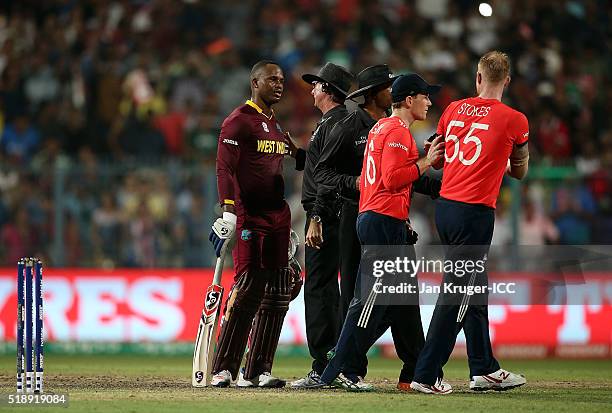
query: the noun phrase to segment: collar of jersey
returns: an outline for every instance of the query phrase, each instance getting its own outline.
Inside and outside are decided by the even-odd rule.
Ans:
[[[255,102],[250,99],[247,99],[245,103],[247,105],[253,108],[260,114],[261,114],[269,120],[271,120],[274,115],[274,112],[271,108],[271,112],[270,116],[266,115],[263,111]]]
[[[397,122],[398,122],[400,126],[404,127],[404,128],[409,130],[409,128],[403,120],[397,116],[391,116],[387,119],[391,119],[395,118]]]

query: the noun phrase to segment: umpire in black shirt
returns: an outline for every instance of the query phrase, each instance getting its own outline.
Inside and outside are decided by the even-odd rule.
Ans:
[[[353,99],[364,95],[364,103],[346,117],[337,123],[331,132],[322,151],[315,171],[320,183],[328,187],[334,188],[340,195],[342,202],[339,231],[340,235],[341,263],[341,281],[342,313],[344,318],[353,295],[356,275],[361,255],[356,232],[356,220],[358,213],[359,193],[358,188],[362,167],[365,147],[370,129],[381,118],[387,116],[392,103],[389,89],[395,78],[387,65],[382,64],[368,67],[357,74],[358,89],[348,95],[346,99]],[[438,198],[441,184],[439,180],[424,176],[414,184],[414,191]]]
[[[348,70],[332,63],[326,63],[317,74],[303,74],[302,79],[313,86],[312,93],[314,104],[323,114],[312,135],[306,155],[302,192],[302,203],[307,215],[305,229],[305,260],[306,274],[304,286],[305,313],[307,340],[310,353],[313,358],[312,371],[304,378],[291,383],[293,387],[300,387],[321,374],[327,364],[327,354],[336,344],[341,327],[340,298],[338,286],[339,255],[338,232],[338,204],[335,188],[321,184],[316,172],[322,148],[327,144],[329,133],[336,122],[348,115],[344,102],[351,87],[354,77]]]
[[[330,133],[322,152],[315,172],[322,185],[335,188],[342,200],[339,229],[342,316],[344,320],[353,296],[357,274],[361,257],[361,248],[356,231],[359,197],[358,187],[363,163],[364,152],[370,130],[380,118],[387,116],[392,104],[390,89],[391,85],[396,78],[386,64],[367,67],[357,75],[358,89],[348,95],[347,100],[363,96],[364,102],[353,112],[337,123]],[[437,199],[441,185],[440,180],[422,176],[413,186],[415,191]],[[366,372],[367,360],[351,360],[344,371],[349,375],[364,376]],[[412,377],[412,371],[401,371],[398,387],[407,391]],[[409,343],[409,339],[401,341],[395,340],[397,346],[404,342]],[[416,233],[412,232],[413,238],[410,243],[416,243]],[[396,348],[398,354],[404,350],[401,348]]]

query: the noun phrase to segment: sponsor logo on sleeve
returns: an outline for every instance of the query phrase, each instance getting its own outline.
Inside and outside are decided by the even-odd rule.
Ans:
[[[399,148],[407,152],[408,152],[408,148],[404,145],[398,142],[389,142],[388,145],[389,147],[394,148]]]
[[[224,143],[233,145],[238,146],[238,142],[235,140],[224,138],[222,142]]]

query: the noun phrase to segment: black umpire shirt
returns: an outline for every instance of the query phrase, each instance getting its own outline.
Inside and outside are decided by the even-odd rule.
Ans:
[[[338,121],[330,133],[319,159],[315,172],[321,184],[335,189],[344,200],[358,206],[359,200],[359,191],[356,185],[356,179],[361,173],[365,147],[370,129],[377,123],[363,108],[360,107],[343,119]],[[414,191],[437,198],[441,187],[441,181],[427,176],[421,176],[412,187]]]
[[[336,214],[335,206],[336,196],[336,190],[334,186],[322,184],[322,180],[317,171],[317,165],[320,161],[321,153],[324,147],[329,146],[335,146],[336,142],[330,142],[330,133],[337,122],[349,115],[345,105],[338,105],[324,114],[320,121],[317,124],[316,128],[311,137],[309,146],[306,152],[306,162],[304,170],[302,193],[302,202],[304,209],[311,215],[318,215],[324,218],[329,218]]]

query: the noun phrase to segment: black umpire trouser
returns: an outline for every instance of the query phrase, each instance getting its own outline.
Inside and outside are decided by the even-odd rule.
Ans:
[[[355,285],[361,257],[361,247],[357,233],[356,226],[358,214],[358,204],[347,200],[343,200],[342,205],[339,227],[340,269],[341,279],[340,283],[341,307],[342,321],[346,316],[354,293]]]
[[[363,292],[371,290],[374,279],[371,269],[359,268],[353,298],[343,325],[334,356],[330,361],[321,378],[325,383],[330,383],[343,371],[348,377],[354,376],[350,370],[354,363],[364,358],[368,350],[390,326],[397,354],[404,363],[398,379],[403,382],[412,382],[416,360],[424,342],[424,337],[420,314],[419,305],[392,305],[385,301],[390,299],[388,295],[378,295],[365,329],[357,325],[367,299]],[[408,230],[405,222],[391,217],[371,212],[366,212],[359,215],[357,222],[357,230],[360,242],[364,247],[365,256],[378,255],[381,251],[380,245],[405,245],[408,239]],[[414,259],[414,247],[406,246],[406,250]],[[369,287],[363,288],[362,281]]]
[[[361,257],[361,246],[357,232],[358,203],[355,201],[350,201],[345,199],[342,203],[339,227],[340,269],[340,284],[341,318],[342,322],[344,321],[353,298]],[[367,372],[367,366],[368,362],[366,354],[355,354],[355,357],[350,358],[345,364],[344,369],[344,373],[350,376],[359,376],[364,377]],[[384,330],[374,335],[378,338],[385,332],[388,326],[384,326]]]
[[[454,347],[457,335],[463,327],[466,339],[470,376],[487,374],[497,371],[500,367],[493,355],[489,333],[488,312],[486,301],[486,295],[476,303],[470,304],[462,320],[457,322],[461,298],[450,294],[445,294],[442,287],[429,327],[425,345],[419,357],[415,372],[415,381],[426,384],[433,385],[438,377],[443,377],[442,369],[448,360]],[[446,259],[465,258],[467,253],[469,259],[482,259],[488,252],[492,237],[494,224],[494,209],[481,205],[472,205],[439,198],[436,204],[435,218],[440,239],[446,250]],[[452,274],[445,274],[442,282],[452,282],[456,284],[462,281]],[[487,285],[486,271],[477,283],[483,285]]]
[[[320,249],[305,246],[305,268],[306,274],[304,284],[305,318],[307,340],[310,353],[313,359],[312,369],[321,375],[327,364],[327,353],[335,347],[341,327],[340,296],[338,284],[339,254],[338,228],[339,224],[338,219],[332,218],[323,222],[323,242]],[[307,235],[310,222],[311,214],[307,213],[305,231]]]

